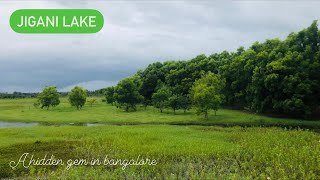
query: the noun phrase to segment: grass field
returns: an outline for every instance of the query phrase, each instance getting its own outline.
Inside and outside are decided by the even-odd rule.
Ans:
[[[55,108],[48,110],[37,109],[32,106],[35,99],[18,100],[0,100],[0,121],[33,122],[40,122],[40,126],[20,128],[0,128],[0,178],[38,178],[61,179],[213,179],[265,179],[269,178],[274,179],[320,179],[320,134],[311,130],[295,128],[267,127],[257,127],[261,126],[277,126],[319,128],[319,121],[310,121],[287,119],[273,118],[231,110],[219,110],[216,117],[212,113],[207,120],[195,115],[193,110],[185,114],[181,111],[176,115],[170,112],[161,114],[150,106],[145,111],[142,107],[136,112],[128,113],[99,101],[93,108],[87,106],[79,111],[68,105],[66,99],[62,99],[62,104]],[[124,171],[121,165],[111,166],[71,166],[69,170],[65,170],[67,165],[55,166],[32,166],[26,169],[20,165],[15,169],[9,167],[10,161],[18,161],[23,152],[33,154],[38,158],[43,158],[45,154],[53,155],[64,160],[80,158],[87,159],[108,157],[116,159],[136,159],[139,155],[143,158],[155,159],[158,163],[154,166],[127,166]],[[88,123],[102,123],[107,125],[93,127],[69,125],[71,123],[79,124]],[[46,124],[55,124],[64,126],[46,126]],[[256,127],[243,127],[245,126],[258,126]]]
[[[99,99],[96,104],[91,107],[87,105],[81,110],[77,110],[73,107],[70,106],[66,98],[61,98],[61,104],[57,107],[53,108],[48,111],[44,109],[34,108],[33,104],[37,99],[24,99],[0,100],[0,121],[31,122],[37,122],[54,125],[76,123],[74,124],[93,123],[100,123],[112,125],[141,124],[158,124],[181,125],[208,125],[231,126],[273,126],[298,127],[314,129],[320,129],[320,121],[317,121],[277,118],[268,117],[235,110],[220,109],[215,117],[213,112],[209,115],[209,119],[205,120],[202,116],[197,116],[193,110],[184,113],[181,109],[175,116],[171,110],[165,110],[164,113],[160,113],[159,110],[152,107],[147,107],[146,111],[143,107],[139,107],[137,112],[125,112],[121,109],[117,109],[115,106],[107,105]]]

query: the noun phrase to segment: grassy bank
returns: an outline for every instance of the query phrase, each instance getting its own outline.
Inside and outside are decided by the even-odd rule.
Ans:
[[[0,129],[1,177],[35,177],[83,179],[122,179],[126,178],[133,179],[149,179],[153,178],[184,179],[190,178],[195,179],[221,178],[250,179],[256,178],[263,179],[270,177],[274,179],[320,179],[320,135],[314,132],[302,130],[285,130],[278,128],[244,128],[236,127],[230,128],[195,126],[145,125],[129,126],[79,127],[70,126],[60,127],[51,127],[43,126],[24,128]],[[11,161],[17,161],[21,155],[26,152],[33,154],[40,159],[46,154],[54,155],[65,160],[72,158],[100,158],[106,155],[113,158],[135,158],[139,155],[157,160],[158,164],[154,166],[129,166],[123,171],[120,166],[74,166],[67,170],[65,166],[39,168],[34,166],[27,169],[20,166],[13,171],[7,164]]]
[[[161,113],[156,109],[151,106],[145,110],[143,107],[139,107],[137,112],[125,113],[122,109],[118,109],[114,106],[108,105],[103,102],[99,99],[96,104],[91,107],[87,105],[81,110],[77,110],[69,105],[66,98],[61,98],[62,103],[57,107],[46,110],[33,107],[33,103],[37,100],[33,99],[26,99],[0,100],[0,121],[33,122],[38,122],[48,124],[67,124],[74,123],[78,124],[85,123],[99,123],[116,125],[135,124],[159,124],[182,125],[207,125],[232,126],[269,126],[292,127],[298,127],[312,129],[320,129],[320,121],[312,120],[314,121],[280,118],[276,118],[253,114],[241,111],[222,109],[218,111],[215,117],[213,113],[209,114],[209,120],[204,120],[203,116],[197,116],[193,109],[185,113],[179,110],[175,116],[171,110],[167,110],[163,113]]]
[[[269,177],[273,179],[320,179],[320,134],[306,129],[294,128],[266,127],[271,126],[300,127],[312,129],[319,128],[320,121],[311,121],[277,118],[273,118],[239,111],[223,109],[219,110],[216,117],[211,113],[207,121],[202,116],[197,116],[193,110],[184,113],[179,110],[175,116],[171,111],[162,113],[150,106],[145,110],[140,106],[136,112],[126,112],[113,106],[104,104],[101,99],[92,107],[86,106],[81,110],[77,110],[69,105],[66,98],[62,98],[62,103],[57,107],[48,110],[33,108],[34,99],[24,99],[0,100],[0,121],[19,122],[40,122],[40,126],[19,128],[0,128],[0,178],[93,179],[265,179]],[[70,170],[66,170],[68,160],[85,159],[89,161],[93,159],[103,160],[107,156],[112,159],[135,159],[139,157],[152,159],[158,161],[155,166],[146,165],[142,166],[127,166],[124,170],[122,165],[104,165],[96,166],[88,165],[70,166]],[[25,168],[20,164],[13,170],[9,165],[11,161],[17,162],[23,153],[29,153],[26,164],[33,154],[35,159],[40,159],[47,155],[49,159],[53,155],[67,164],[52,166],[32,166]],[[86,123],[98,123],[105,124],[105,126],[77,126]],[[53,124],[65,126],[47,126],[43,124]]]

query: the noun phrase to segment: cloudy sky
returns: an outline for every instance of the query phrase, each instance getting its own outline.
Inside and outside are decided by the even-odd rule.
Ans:
[[[190,0],[182,1],[125,1],[121,2],[115,1],[106,2],[102,1],[91,1],[58,0],[54,1],[0,1],[0,92],[11,92],[15,91],[34,92],[41,90],[45,85],[55,85],[64,92],[76,84],[92,90],[115,84],[119,80],[134,73],[138,70],[144,68],[150,63],[157,61],[174,60],[186,60],[203,53],[207,55],[225,50],[234,51],[240,46],[249,47],[253,42],[258,41],[262,42],[267,39],[278,37],[283,39],[291,32],[296,32],[310,25],[312,21],[320,18],[320,2],[314,1],[283,1],[279,2],[273,1],[202,1],[198,2]],[[14,10],[28,8],[87,8],[99,10],[104,16],[105,21],[104,28],[97,34],[61,34],[57,35],[49,34],[18,34],[12,31],[9,25],[9,18]]]

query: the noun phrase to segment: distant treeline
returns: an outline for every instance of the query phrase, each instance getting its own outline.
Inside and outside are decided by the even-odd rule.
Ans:
[[[35,98],[37,97],[39,93],[28,93],[18,92],[15,92],[11,93],[0,93],[0,99],[8,99],[25,98]],[[87,95],[90,96],[101,96],[103,95],[102,90],[97,90],[95,91],[87,91]],[[66,97],[68,93],[66,92],[59,92],[61,98],[62,97]]]
[[[23,98],[32,98],[37,97],[38,93],[26,93],[18,92],[15,92],[11,93],[0,93],[0,99],[8,99]]]
[[[158,84],[164,84],[172,90],[174,94],[179,94],[183,96],[188,96],[193,83],[200,78],[203,73],[211,71],[225,79],[225,85],[222,91],[224,96],[223,105],[234,108],[245,109],[255,112],[264,113],[286,114],[291,116],[300,117],[308,117],[319,109],[320,95],[320,34],[316,20],[311,25],[311,26],[297,33],[291,33],[285,40],[275,39],[269,39],[262,43],[255,42],[247,50],[243,47],[238,48],[236,52],[229,52],[225,51],[207,56],[202,54],[190,60],[184,61],[176,61],[156,62],[150,65],[145,69],[137,72],[136,76],[140,77],[142,84],[140,89],[140,93],[144,98],[145,103],[152,102],[152,96],[157,90]]]

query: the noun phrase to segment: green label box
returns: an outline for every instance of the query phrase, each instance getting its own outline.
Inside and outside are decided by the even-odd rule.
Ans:
[[[99,32],[102,28],[104,24],[104,20],[103,16],[99,11],[92,9],[21,9],[12,13],[10,20],[10,25],[13,30],[18,33],[94,33]]]

